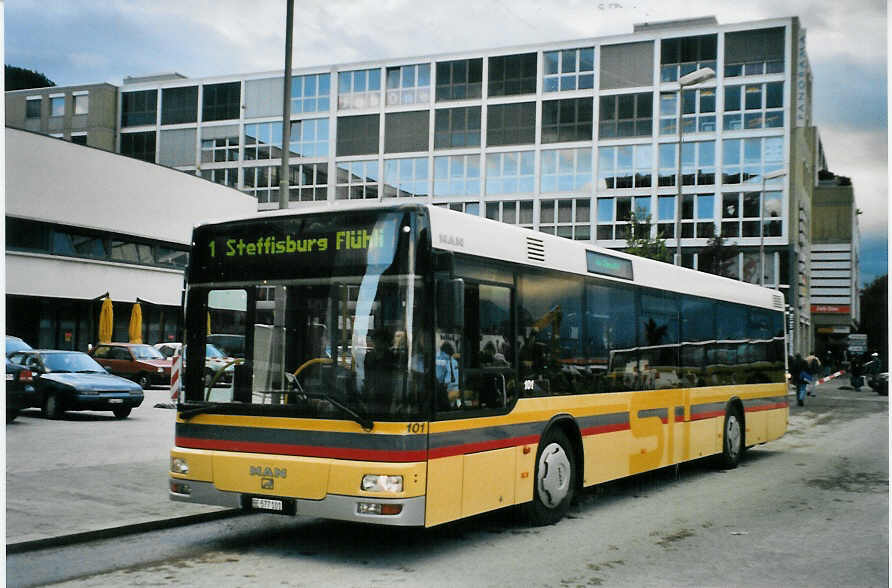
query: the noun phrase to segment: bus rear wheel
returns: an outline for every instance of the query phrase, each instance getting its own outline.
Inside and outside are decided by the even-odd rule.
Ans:
[[[565,434],[558,429],[554,428],[547,432],[540,442],[536,457],[533,501],[523,506],[526,518],[534,525],[540,526],[553,524],[560,520],[568,511],[576,490],[576,478],[575,455]]]
[[[726,413],[724,421],[723,432],[723,448],[719,463],[722,468],[729,469],[736,468],[744,451],[744,436],[743,421],[737,408],[729,408]]]

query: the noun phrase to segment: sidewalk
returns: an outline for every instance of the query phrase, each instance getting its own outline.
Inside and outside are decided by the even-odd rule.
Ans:
[[[162,459],[157,462],[62,468],[49,472],[7,473],[6,514],[6,534],[7,552],[12,553],[95,538],[111,537],[133,532],[162,528],[239,514],[241,511],[212,506],[173,502],[168,498],[167,489],[168,460]]]

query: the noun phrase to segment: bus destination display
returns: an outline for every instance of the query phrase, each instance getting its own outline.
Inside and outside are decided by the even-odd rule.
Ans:
[[[614,277],[633,280],[633,269],[631,260],[629,260],[593,251],[587,251],[587,268],[589,272]]]

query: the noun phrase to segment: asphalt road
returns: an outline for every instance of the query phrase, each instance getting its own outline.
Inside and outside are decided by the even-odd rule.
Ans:
[[[278,585],[297,586],[594,586],[888,586],[888,400],[865,389],[858,393],[833,383],[821,387],[803,408],[791,406],[791,426],[785,438],[751,450],[737,470],[720,471],[700,461],[585,490],[567,519],[551,527],[531,528],[506,510],[427,530],[374,527],[319,520],[258,515],[7,557],[8,586],[39,585],[66,580],[62,586],[173,585],[206,586]],[[125,439],[113,446],[126,453]]]

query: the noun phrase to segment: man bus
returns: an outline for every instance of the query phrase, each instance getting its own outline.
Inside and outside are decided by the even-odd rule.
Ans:
[[[244,336],[244,350],[230,383],[205,385],[201,370],[186,370],[171,454],[170,497],[175,500],[391,525],[431,526],[511,505],[519,505],[536,525],[559,521],[580,488],[710,455],[733,468],[747,447],[780,438],[787,425],[783,301],[779,292],[431,206],[414,204],[320,212],[290,211],[196,227],[186,289],[186,366],[203,366],[208,317],[220,330]]]

